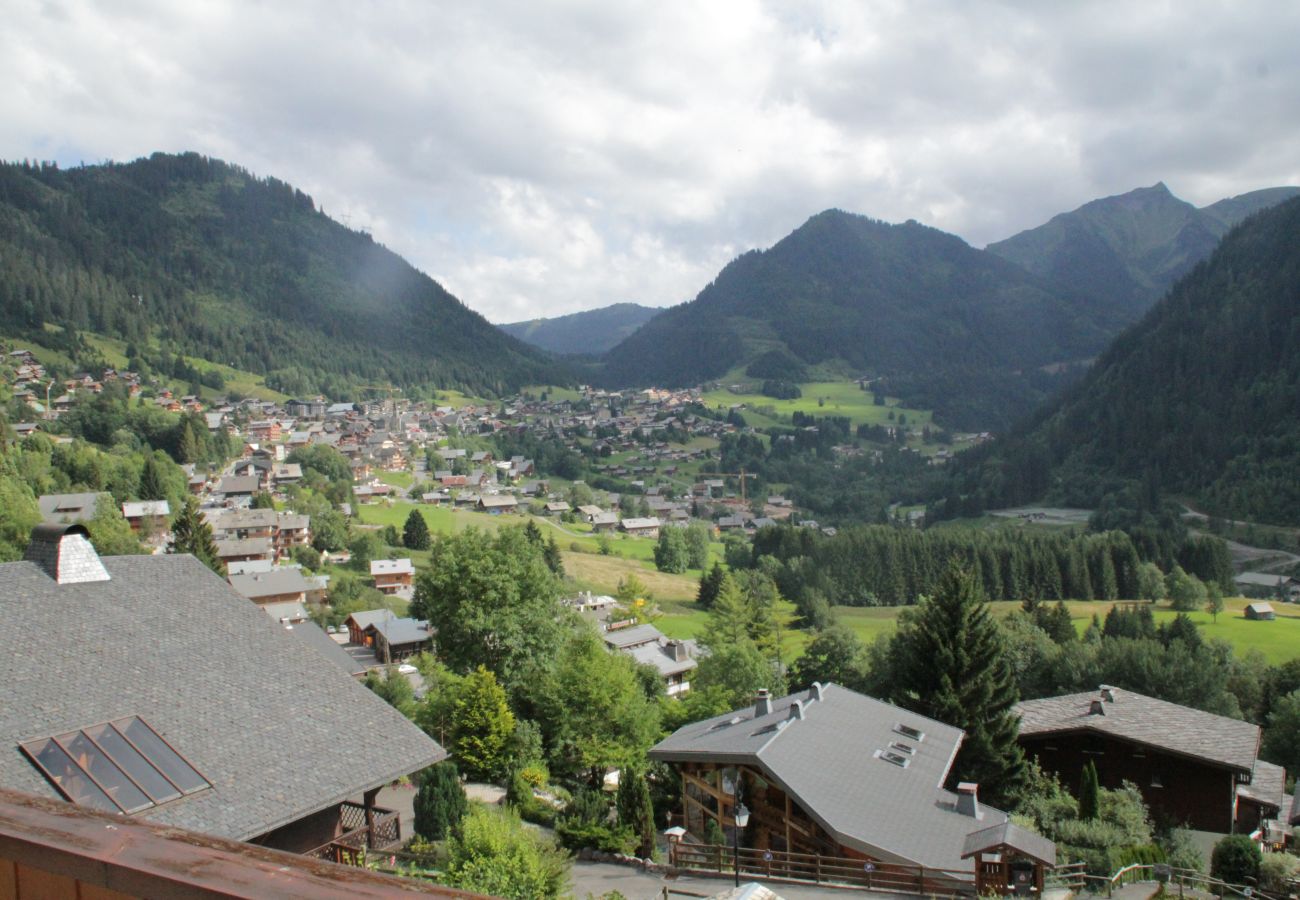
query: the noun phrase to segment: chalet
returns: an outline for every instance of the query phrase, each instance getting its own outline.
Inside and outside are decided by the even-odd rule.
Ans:
[[[1282,599],[1294,602],[1300,599],[1300,579],[1291,576],[1256,572],[1243,572],[1234,577],[1234,583],[1243,596]]]
[[[168,530],[171,511],[168,501],[164,500],[140,501],[122,503],[122,514],[134,532],[160,536]]]
[[[911,873],[909,893],[946,893],[973,888],[976,873],[973,864],[965,858],[971,835],[1008,823],[1007,814],[979,803],[976,785],[962,784],[956,794],[942,788],[964,736],[961,730],[829,683],[778,699],[761,690],[753,706],[682,727],[648,751],[651,759],[674,765],[682,777],[684,801],[679,823],[697,840],[706,834],[705,824],[711,820],[726,833],[735,832],[737,811],[742,808],[750,815],[743,842],[778,872],[794,865],[791,853],[830,857],[843,867],[879,869],[882,886],[903,869]]]
[[[668,639],[653,625],[647,624],[608,630],[602,637],[609,648],[625,654],[638,663],[651,666],[657,670],[664,682],[668,696],[678,696],[690,690],[689,673],[699,665],[691,652],[691,642]]]
[[[223,495],[227,502],[249,502],[254,494],[262,489],[263,479],[258,475],[253,476],[228,476],[221,479],[215,489],[215,493]]]
[[[252,560],[274,560],[275,554],[273,542],[270,538],[259,537],[259,538],[215,540],[218,558],[224,563],[238,562]]]
[[[444,490],[439,491],[427,492],[421,494],[421,502],[427,504],[438,506],[451,501],[451,496],[449,492]]]
[[[310,516],[289,512],[276,512],[275,517],[275,532],[273,538],[277,554],[284,556],[294,547],[299,546],[305,547],[310,545],[311,536],[310,527]]]
[[[517,512],[518,502],[514,496],[508,495],[484,495],[479,498],[477,507],[480,511],[495,515]]]
[[[272,469],[272,478],[275,486],[279,487],[298,483],[303,477],[301,465],[297,463],[275,463]]]
[[[545,511],[548,516],[557,516],[570,511],[570,504],[565,501],[553,501],[545,503]]]
[[[370,573],[374,581],[374,587],[386,595],[391,595],[408,592],[412,586],[414,571],[412,561],[409,557],[400,559],[372,560],[370,564]]]
[[[257,605],[273,620],[287,625],[291,625],[310,621],[310,616],[304,604],[299,602],[285,601]]]
[[[236,539],[241,540],[259,538],[263,538],[273,542],[277,532],[277,514],[275,510],[262,508],[256,509],[222,510],[207,514],[215,537],[219,539]]]
[[[1020,743],[1028,756],[1035,758],[1044,769],[1058,774],[1065,783],[1076,783],[1087,761],[1095,763],[1101,786],[1118,789],[1125,780],[1137,786],[1153,813],[1197,830],[1227,833],[1237,830],[1248,832],[1277,817],[1283,804],[1281,787],[1268,764],[1258,760],[1261,733],[1259,726],[1103,685],[1100,690],[1021,702],[1016,709],[1021,718]]]
[[[600,506],[590,504],[586,505],[581,505],[576,508],[578,512],[587,523],[592,523],[596,517],[605,515],[606,513]]]
[[[659,519],[654,517],[644,518],[631,517],[622,519],[619,523],[619,530],[630,535],[639,537],[658,538],[660,523]]]
[[[271,571],[229,575],[228,578],[231,585],[241,596],[259,605],[289,603],[302,604],[306,602],[306,594],[309,587],[300,569],[295,567],[275,567]]]
[[[283,431],[281,423],[273,418],[267,420],[253,421],[248,424],[247,431],[249,438],[260,443],[272,443],[278,441],[282,438]]]
[[[1264,602],[1252,602],[1245,607],[1244,614],[1245,618],[1249,620],[1260,621],[1271,621],[1275,619],[1276,614],[1271,604]]]
[[[79,522],[86,522],[93,519],[100,501],[112,502],[111,495],[106,492],[88,492],[84,493],[56,494],[43,495],[38,498],[38,506],[44,521],[69,524]]]
[[[373,646],[373,634],[370,630],[374,623],[394,616],[390,610],[380,609],[357,612],[350,614],[344,623],[348,630],[349,641],[354,644],[365,646]]]
[[[373,644],[376,658],[385,663],[399,661],[420,653],[430,651],[433,643],[433,631],[426,622],[408,618],[397,618],[390,615],[375,622],[369,627],[373,634]]]
[[[447,753],[408,720],[248,602],[193,557],[186,555],[98,557],[80,525],[40,525],[34,530],[25,561],[0,565],[6,597],[0,608],[0,629],[24,635],[25,654],[0,656],[0,681],[7,686],[7,700],[0,712],[0,741],[12,750],[0,756],[0,786],[111,813],[124,830],[143,821],[294,852],[337,859],[339,843],[379,850],[402,840],[397,815],[374,805],[380,787],[444,759]],[[167,637],[140,649],[137,639],[143,622]]]

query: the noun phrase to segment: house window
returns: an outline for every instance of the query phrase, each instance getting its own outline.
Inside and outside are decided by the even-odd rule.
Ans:
[[[1152,773],[1151,778],[1151,787],[1158,788],[1163,788],[1162,774],[1158,773]]]
[[[71,802],[113,812],[133,814],[211,787],[210,783],[197,770],[140,718],[132,716],[51,737],[21,743],[21,749],[58,791]]]

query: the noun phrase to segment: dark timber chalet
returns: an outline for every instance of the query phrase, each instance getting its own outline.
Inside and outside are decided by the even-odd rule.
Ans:
[[[978,802],[976,784],[961,784],[956,793],[943,788],[964,735],[961,730],[830,683],[778,699],[761,692],[752,707],[684,726],[650,750],[650,758],[674,764],[683,779],[682,823],[692,840],[704,840],[709,819],[719,824],[730,844],[737,799],[751,812],[741,843],[757,851],[847,859],[860,871],[865,862],[916,868],[950,884],[934,889],[969,888],[977,873],[971,857],[981,855],[982,881],[991,889],[1012,877],[1000,867],[1026,859],[1040,884],[1043,867],[1056,863],[1052,842],[1009,825],[1007,814]]]
[[[1020,702],[1020,745],[1047,770],[1058,774],[1066,785],[1075,786],[1086,763],[1093,760],[1102,786],[1117,789],[1126,780],[1136,786],[1155,815],[1195,829],[1223,833],[1235,831],[1249,833],[1278,818],[1289,798],[1284,798],[1285,770],[1258,759],[1261,733],[1259,726],[1104,685],[1097,691]]]
[[[396,816],[373,805],[380,787],[446,757],[440,746],[308,643],[295,637],[190,555],[98,557],[80,525],[43,525],[36,528],[24,562],[0,564],[0,631],[21,639],[0,657],[0,681],[7,695],[0,705],[0,787],[267,847],[350,860],[363,846],[384,847],[401,837]]]

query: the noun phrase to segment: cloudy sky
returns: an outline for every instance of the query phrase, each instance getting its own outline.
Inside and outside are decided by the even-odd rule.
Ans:
[[[630,301],[661,307],[692,298],[735,254],[771,244],[821,209],[836,207],[890,221],[918,219],[982,246],[1091,200],[1160,181],[1198,205],[1260,187],[1300,183],[1300,3],[1130,0],[1112,3],[964,2],[577,0],[231,2],[7,0],[0,44],[0,156],[87,163],[192,149],[294,183],[334,216],[395,249],[492,321],[510,321]]]

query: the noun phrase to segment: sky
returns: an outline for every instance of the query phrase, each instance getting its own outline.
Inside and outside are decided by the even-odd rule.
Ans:
[[[1196,206],[1258,188],[1300,182],[1300,4],[1284,2],[960,2],[677,0],[273,1],[268,2],[7,0],[0,45],[0,157],[73,165],[192,150],[289,182],[310,194],[329,215],[400,253],[492,322],[551,316],[627,301],[662,307],[691,299],[741,252],[770,246],[817,212],[833,207],[893,222],[915,219],[984,246],[1094,199],[1161,182]]]

